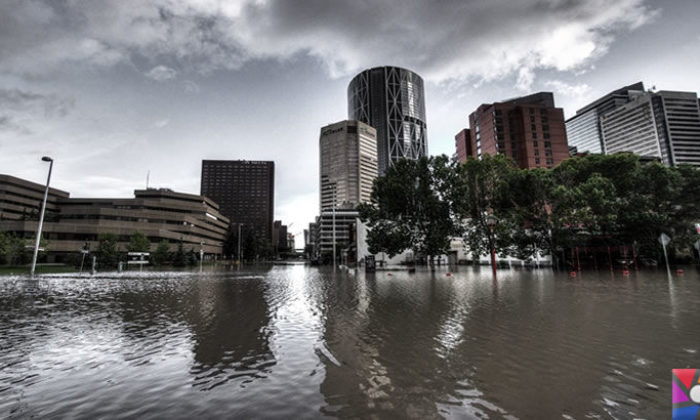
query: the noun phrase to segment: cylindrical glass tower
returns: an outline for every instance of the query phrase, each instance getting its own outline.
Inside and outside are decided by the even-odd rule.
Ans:
[[[375,128],[377,133],[379,175],[383,175],[394,162],[402,158],[416,159],[427,154],[427,145],[424,86],[422,78],[412,71],[396,67],[376,67],[362,72],[353,78],[348,87],[348,119],[361,121]]]

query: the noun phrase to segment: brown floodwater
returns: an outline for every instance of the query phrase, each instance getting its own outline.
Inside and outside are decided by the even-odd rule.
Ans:
[[[671,368],[700,368],[700,277],[694,267],[669,281],[664,270],[633,273],[629,276],[607,272],[585,272],[575,278],[548,270],[500,270],[498,281],[492,281],[490,269],[461,267],[448,276],[445,267],[433,273],[378,272],[374,275],[339,273],[300,265],[204,273],[153,273],[87,276],[0,277],[0,418],[361,418],[650,419],[671,418]]]

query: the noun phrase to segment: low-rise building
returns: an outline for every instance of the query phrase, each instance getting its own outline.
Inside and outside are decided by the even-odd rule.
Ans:
[[[78,252],[87,244],[92,251],[97,248],[100,235],[113,233],[118,239],[118,250],[125,251],[131,237],[137,231],[149,239],[153,251],[162,240],[168,240],[173,252],[181,241],[185,249],[203,250],[206,255],[220,256],[230,220],[220,214],[218,205],[207,197],[164,189],[135,190],[133,198],[70,198],[68,192],[52,189],[50,193],[42,233],[51,260],[59,260],[69,254]],[[9,232],[23,238],[33,238],[37,229],[39,211],[45,186],[7,175],[0,175],[0,231]]]

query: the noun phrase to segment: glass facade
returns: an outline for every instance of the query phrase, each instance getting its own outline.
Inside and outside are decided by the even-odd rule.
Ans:
[[[424,86],[422,78],[409,70],[396,67],[378,67],[363,71],[352,79],[348,87],[348,109],[349,119],[361,121],[375,128],[377,132],[379,175],[384,174],[391,164],[401,158],[417,159],[422,156],[427,156],[427,145]]]

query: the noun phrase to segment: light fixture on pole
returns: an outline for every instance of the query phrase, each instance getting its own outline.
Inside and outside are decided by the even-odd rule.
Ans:
[[[199,251],[200,257],[200,263],[199,272],[202,273],[203,269],[203,262],[204,252],[203,248],[204,244],[204,241],[200,241],[200,253]]]
[[[333,259],[333,270],[335,273],[336,267],[336,228],[335,224],[336,202],[336,198],[337,190],[336,192],[337,184],[332,182],[332,241],[333,253],[332,251]]]
[[[42,157],[42,161],[50,163],[48,175],[43,201],[40,212],[39,221],[36,236],[31,267],[30,272],[30,276],[34,277],[40,242],[41,237],[47,199],[48,195],[53,163],[53,159],[47,156]]]
[[[242,223],[238,223],[238,228],[237,247],[237,260],[236,264],[238,268],[240,266],[241,258],[241,229]]]
[[[491,263],[493,276],[495,279],[497,275],[496,268],[496,259],[495,242],[494,229],[498,222],[498,219],[491,213],[489,213],[486,218],[486,223],[489,227],[490,231],[490,243]]]

